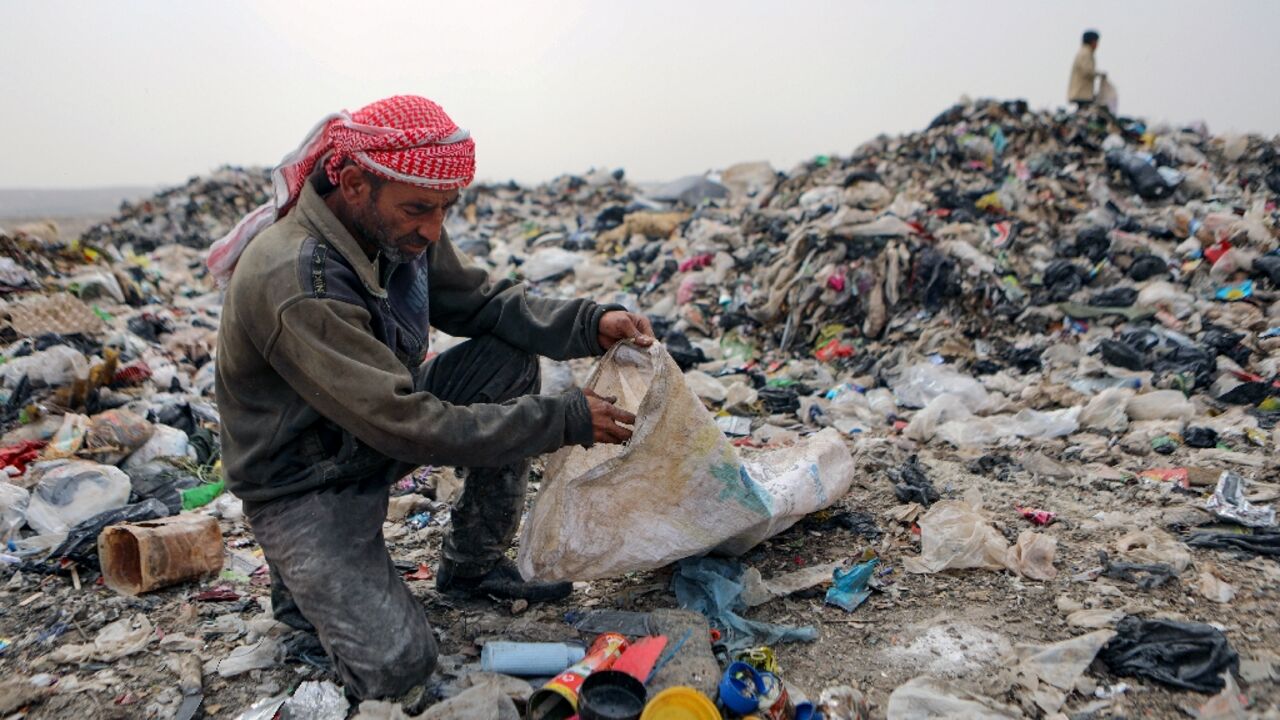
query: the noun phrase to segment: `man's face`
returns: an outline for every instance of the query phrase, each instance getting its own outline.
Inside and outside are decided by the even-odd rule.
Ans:
[[[440,239],[446,214],[458,201],[459,191],[455,189],[443,191],[423,188],[395,181],[386,181],[378,185],[370,185],[365,194],[365,202],[358,206],[352,220],[365,239],[377,245],[383,256],[394,262],[409,262],[423,253],[430,245]]]

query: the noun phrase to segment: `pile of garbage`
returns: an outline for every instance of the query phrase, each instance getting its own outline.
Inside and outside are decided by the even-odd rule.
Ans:
[[[109,222],[92,226],[83,234],[83,241],[92,245],[130,246],[137,252],[148,252],[161,246],[176,243],[198,249],[207,248],[211,241],[225,234],[235,226],[244,215],[269,199],[270,173],[267,169],[225,166],[206,176],[191,177],[185,185],[170,188],[138,202],[123,202],[116,217]]]
[[[563,176],[542,185],[491,184],[469,187],[447,225],[452,241],[495,276],[525,279],[533,294],[592,297],[648,314],[665,349],[744,465],[814,438],[846,445],[855,469],[811,507],[834,505],[761,545],[764,532],[731,549],[738,558],[688,558],[667,569],[587,584],[538,623],[441,601],[426,582],[413,582],[452,656],[432,683],[433,698],[536,712],[545,677],[579,665],[578,683],[643,647],[613,680],[633,691],[678,643],[698,657],[661,687],[730,717],[753,712],[827,717],[1035,717],[1111,711],[1220,713],[1276,701],[1275,628],[1251,613],[1275,613],[1280,535],[1272,505],[1280,487],[1280,241],[1280,140],[1145,123],[1104,112],[1033,111],[1020,101],[963,101],[910,135],[874,138],[847,157],[818,156],[784,173],[757,161],[662,185],[634,185],[620,170]],[[33,229],[0,232],[0,521],[0,666],[24,673],[0,687],[0,716],[26,706],[66,712],[86,706],[85,693],[109,693],[142,716],[180,716],[202,704],[265,719],[289,704],[313,717],[345,717],[349,710],[319,651],[271,619],[266,567],[235,499],[221,492],[217,410],[212,391],[220,297],[201,261],[209,244],[267,196],[267,172],[226,168],[133,205],[73,241]],[[447,469],[423,468],[397,484],[385,534],[409,581],[428,579],[457,481]],[[948,630],[996,651],[974,661],[929,649],[946,639],[897,617],[949,596],[1029,614],[1040,634],[1014,642],[952,623]],[[114,553],[181,532],[215,548],[180,566],[117,577]],[[528,639],[583,644],[514,686],[504,666],[480,667],[505,642]],[[543,361],[544,393],[589,384],[591,361]],[[122,680],[120,658],[150,657],[166,679]],[[402,717],[390,703],[363,703],[357,717]],[[870,640],[860,622],[886,627],[892,646],[869,649]],[[656,627],[650,615],[678,607],[686,624]],[[626,537],[635,518],[609,517],[608,537]],[[829,672],[833,655],[868,669]],[[434,353],[459,340],[436,334]],[[681,555],[713,549],[677,542]],[[644,612],[594,608],[605,601]]]

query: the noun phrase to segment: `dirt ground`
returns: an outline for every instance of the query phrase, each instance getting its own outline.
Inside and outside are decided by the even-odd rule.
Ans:
[[[1099,466],[1080,462],[1080,450],[1060,441],[1010,452],[1010,463],[983,474],[971,473],[968,458],[893,437],[868,437],[852,443],[860,472],[850,493],[833,510],[813,516],[748,553],[742,560],[768,577],[812,564],[857,557],[870,546],[884,562],[883,589],[851,614],[823,603],[820,589],[773,601],[748,612],[750,618],[819,628],[818,642],[776,646],[782,675],[795,688],[815,699],[823,688],[850,684],[868,695],[874,717],[882,717],[892,689],[920,674],[955,679],[996,699],[1017,704],[1004,656],[1016,643],[1048,644],[1089,631],[1068,626],[1065,611],[1084,606],[1211,623],[1223,630],[1243,659],[1275,657],[1280,567],[1274,560],[1237,558],[1216,551],[1192,550],[1194,566],[1173,582],[1149,591],[1118,580],[1088,579],[1101,550],[1127,531],[1155,525],[1173,530],[1210,519],[1197,509],[1201,494],[1133,480],[1107,478],[1152,464],[1148,458],[1126,457]],[[59,667],[41,659],[58,644],[90,641],[104,624],[142,611],[163,635],[193,638],[201,660],[215,660],[246,639],[227,616],[251,622],[269,602],[265,575],[258,572],[246,581],[191,583],[135,598],[120,597],[84,576],[78,591],[72,578],[21,573],[0,583],[0,637],[16,640],[47,635],[46,641],[17,645],[0,655],[0,673],[7,677],[49,673],[58,678],[59,692],[11,717],[58,718],[74,715],[85,718],[173,717],[180,698],[163,643],[114,662]],[[887,472],[915,453],[944,499],[978,491],[998,530],[1011,541],[1031,524],[1014,510],[1015,505],[1055,510],[1059,517],[1044,531],[1058,540],[1057,578],[1042,583],[1001,571],[967,570],[930,575],[905,573],[901,560],[918,554],[918,536],[889,512],[900,505]],[[668,569],[578,585],[569,601],[522,610],[505,603],[459,600],[438,595],[431,581],[410,581],[440,636],[444,667],[476,661],[479,641],[490,639],[559,640],[579,637],[563,620],[569,610],[589,608],[647,609],[675,606]],[[1096,661],[1063,710],[1072,718],[1179,718],[1208,698],[1139,679],[1111,677]],[[227,679],[206,671],[202,717],[233,718],[252,702],[329,674],[304,662],[294,662]],[[407,568],[436,561],[443,519],[439,514],[420,531],[396,521],[384,526],[394,558]],[[1209,566],[1238,590],[1227,604],[1210,603],[1196,591],[1196,572]],[[883,536],[873,541],[841,528],[832,518],[845,511],[870,512]],[[1242,688],[1256,711],[1276,710],[1280,690],[1272,679],[1256,679]],[[250,559],[256,547],[241,521],[221,521],[228,551]],[[1051,477],[1022,470],[1019,464],[1035,451],[1059,461],[1072,477]],[[190,602],[191,594],[217,585],[229,585],[240,598],[229,602]],[[1037,455],[1027,464],[1053,470]],[[1159,463],[1178,464],[1177,455]]]

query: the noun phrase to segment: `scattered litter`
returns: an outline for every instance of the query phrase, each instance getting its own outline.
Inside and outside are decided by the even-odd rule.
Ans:
[[[1237,654],[1221,631],[1205,624],[1157,620],[1143,620],[1129,615],[1117,625],[1115,636],[1098,655],[1112,673],[1121,676],[1142,676],[1174,687],[1201,692],[1218,692],[1224,687],[1221,673],[1225,670],[1236,670],[1239,662]]]
[[[1270,527],[1276,524],[1274,508],[1256,506],[1244,497],[1244,478],[1229,471],[1223,471],[1213,494],[1206,502],[1205,508],[1220,518],[1230,520],[1249,527],[1262,528]]]

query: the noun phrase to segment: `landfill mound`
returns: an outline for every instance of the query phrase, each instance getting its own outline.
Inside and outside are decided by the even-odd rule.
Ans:
[[[690,387],[745,456],[833,427],[853,449],[858,471],[849,496],[735,560],[687,561],[672,569],[579,585],[567,602],[530,609],[440,598],[429,581],[458,481],[449,469],[423,467],[397,483],[384,535],[440,635],[445,658],[429,689],[435,699],[476,691],[476,646],[491,640],[588,640],[615,620],[580,621],[600,609],[646,612],[683,604],[701,611],[736,644],[776,644],[743,656],[824,706],[827,718],[873,717],[1114,715],[1219,717],[1277,704],[1280,543],[1273,506],[1280,488],[1280,232],[1280,141],[1088,112],[1032,111],[1022,101],[958,103],[915,134],[870,140],[847,157],[818,156],[786,172],[752,162],[654,187],[631,184],[620,170],[563,176],[535,187],[496,183],[469,187],[447,227],[454,242],[495,276],[524,278],[535,294],[594,297],[647,313]],[[227,167],[132,205],[74,240],[50,227],[0,230],[0,468],[0,672],[0,713],[151,717],[234,716],[251,705],[344,708],[322,649],[271,618],[267,569],[236,499],[221,492],[217,411],[212,388],[220,297],[202,262],[209,244],[270,195],[267,171]],[[205,552],[184,579],[133,598],[103,585],[97,535],[118,523],[198,515],[217,519],[223,554]],[[583,384],[591,362],[543,363],[545,393]],[[501,691],[521,705],[532,689],[518,684]],[[705,583],[740,592],[729,605]],[[437,334],[434,352],[458,341]]]
[[[167,189],[141,201],[122,203],[116,216],[106,222],[93,226],[83,234],[83,242],[92,245],[130,246],[137,252],[151,251],[160,246],[176,243],[195,248],[205,248],[214,240],[230,231],[243,216],[269,199],[270,173],[267,169],[225,166],[206,176],[192,177],[186,184]]]

